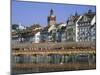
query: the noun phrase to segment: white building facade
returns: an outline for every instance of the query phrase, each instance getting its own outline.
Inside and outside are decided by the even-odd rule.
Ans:
[[[76,23],[79,18],[79,16],[76,11],[75,15],[71,15],[68,19],[67,22],[66,32],[67,30],[67,42],[76,42],[76,31],[77,31],[76,27]]]
[[[76,30],[77,28],[76,35],[76,42],[91,42],[93,37],[93,35],[96,36],[95,33],[95,24],[97,23],[92,23],[94,24],[93,25],[91,24],[93,20],[94,20],[94,22],[96,21],[93,19],[95,17],[95,13],[89,10],[88,13],[83,14],[85,15],[80,16],[80,17],[76,23]],[[94,34],[93,33],[94,31]]]

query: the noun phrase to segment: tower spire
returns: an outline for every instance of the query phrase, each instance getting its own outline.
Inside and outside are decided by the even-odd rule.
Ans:
[[[53,15],[53,9],[50,10],[50,15]]]
[[[93,11],[90,9],[89,8],[88,13],[91,13]]]
[[[78,14],[76,10],[75,16],[78,16]]]

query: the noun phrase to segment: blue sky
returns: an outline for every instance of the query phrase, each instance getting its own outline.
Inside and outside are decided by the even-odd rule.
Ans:
[[[62,4],[57,4],[49,3],[45,3],[41,2],[43,3],[33,2],[24,2],[16,1],[12,1],[12,17],[11,15],[12,19],[12,24],[19,24],[19,23],[25,26],[30,26],[34,24],[40,24],[42,26],[47,26],[47,17],[50,13],[51,8],[52,9],[54,10],[54,14],[56,17],[56,21],[57,23],[61,23],[62,21],[64,24],[70,15],[74,15],[76,11],[80,14],[82,14],[86,12],[88,12],[89,8],[90,9],[93,11],[95,11],[95,6],[83,5],[78,5]]]

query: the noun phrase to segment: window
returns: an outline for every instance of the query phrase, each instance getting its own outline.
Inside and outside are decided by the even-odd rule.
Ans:
[[[87,21],[87,17],[85,15],[84,17],[84,21]]]
[[[40,35],[37,35],[37,38],[40,38]]]

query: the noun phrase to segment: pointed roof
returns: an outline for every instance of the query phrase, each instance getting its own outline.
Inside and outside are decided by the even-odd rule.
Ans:
[[[80,22],[82,22],[84,18],[84,16],[88,18],[88,21],[92,21],[93,17],[97,14],[94,12],[93,12],[89,9],[87,13],[85,13],[79,21]]]
[[[50,15],[53,15],[53,9],[50,10]]]
[[[77,10],[75,13],[75,16],[78,16]]]

